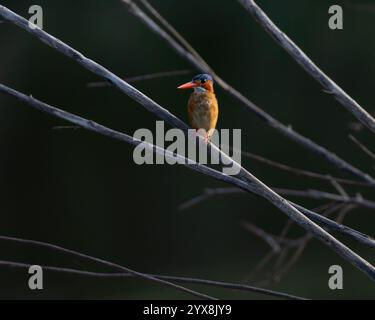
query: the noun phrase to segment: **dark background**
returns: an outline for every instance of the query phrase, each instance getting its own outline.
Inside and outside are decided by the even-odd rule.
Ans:
[[[227,195],[210,200],[181,213],[177,209],[179,204],[199,194],[206,187],[226,187],[220,183],[179,166],[136,166],[133,161],[131,146],[81,130],[52,130],[53,126],[66,124],[7,97],[0,95],[0,234],[50,242],[118,263],[145,272],[241,282],[269,249],[265,243],[246,231],[240,223],[250,221],[272,233],[278,233],[286,220],[285,215],[261,199],[247,195]],[[183,34],[221,76],[270,114],[369,173],[374,173],[372,161],[347,138],[353,132],[348,125],[355,119],[313,80],[254,22],[237,1],[209,0],[152,0],[152,4]],[[13,25],[4,22],[0,27],[0,82],[61,108],[129,134],[142,127],[154,129],[156,117],[114,88],[87,89],[86,82],[101,80],[77,64]],[[355,1],[359,7],[343,1],[262,0],[257,2],[280,28],[290,36],[329,75],[363,106],[370,111],[374,110],[375,56],[374,30],[375,24],[375,7],[362,7],[373,2]],[[192,68],[127,10],[118,0],[104,1],[95,0],[33,1],[19,0],[0,3],[27,18],[29,5],[40,4],[44,10],[44,29],[120,76],[131,76],[162,71]],[[282,280],[271,288],[312,298],[375,298],[374,285],[367,277],[320,243],[313,241],[297,265]],[[0,298],[185,298],[189,296],[140,280],[98,280],[69,275],[45,273],[44,290],[31,292],[27,286],[28,276],[26,270],[12,270],[1,267],[0,272]],[[281,136],[242,108],[239,103],[217,88],[220,107],[219,128],[242,128],[242,148],[300,168],[348,177],[316,156]],[[188,93],[177,92],[176,86],[189,80],[197,72],[192,69],[193,74],[136,83],[136,87],[185,121]],[[95,266],[51,251],[6,243],[0,241],[0,259],[94,270]],[[241,163],[269,186],[299,189],[317,188],[334,192],[330,185],[280,171],[244,158]],[[375,212],[359,209],[346,218],[345,223],[368,234],[374,234]],[[328,267],[337,263],[344,268],[344,291],[331,291],[328,287]],[[333,31],[328,28],[328,7],[340,3],[344,9],[344,31]],[[191,286],[213,295],[229,298],[264,298],[258,295]],[[342,239],[371,262],[375,262],[375,253],[346,239]],[[375,149],[373,137],[366,129],[354,134],[371,148]],[[357,190],[371,199],[375,192],[365,188],[347,188],[353,196]],[[291,198],[310,208],[326,202]]]

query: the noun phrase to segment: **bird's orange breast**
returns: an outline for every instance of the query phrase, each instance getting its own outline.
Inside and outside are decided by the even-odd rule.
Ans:
[[[203,92],[193,92],[190,97],[188,103],[188,112],[189,120],[191,127],[197,130],[200,129],[204,129],[207,131],[216,127],[218,116],[218,103],[216,97],[214,93],[209,91],[205,91]]]

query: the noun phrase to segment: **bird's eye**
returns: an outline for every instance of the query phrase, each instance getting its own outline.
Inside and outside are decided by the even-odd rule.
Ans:
[[[201,83],[203,84],[207,81],[205,79],[201,79]]]

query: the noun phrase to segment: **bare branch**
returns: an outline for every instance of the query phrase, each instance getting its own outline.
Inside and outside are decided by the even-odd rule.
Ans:
[[[53,125],[52,130],[66,130],[64,129],[74,130],[81,129],[81,127],[79,126],[75,126],[71,125],[73,126],[54,126]]]
[[[366,274],[375,282],[375,268],[368,262],[339,241],[303,214],[293,205],[273,191],[266,185],[209,142],[210,149],[217,151],[223,159],[234,167],[240,170],[239,174],[235,177],[223,175],[219,172],[204,166],[188,161],[186,165],[191,168],[199,172],[210,172],[211,176],[217,176],[221,180],[231,182],[241,188],[257,195],[265,199],[281,210],[303,228],[312,233],[321,241],[341,256]],[[186,133],[189,127],[183,122],[161,106],[145,95],[121,79],[99,64],[87,58],[71,47],[42,30],[29,28],[28,21],[3,6],[0,6],[0,16],[35,36],[39,39],[53,48],[69,57],[90,71],[112,82],[117,88],[163,120],[173,126],[181,129]],[[31,97],[26,96],[2,85],[0,86],[1,91],[15,97],[32,106],[54,115],[72,122],[90,130],[110,136],[132,144],[139,144],[141,141],[135,141],[130,137],[82,118],[76,116],[42,103]],[[167,155],[168,153],[155,146],[148,144],[148,148]],[[203,138],[197,135],[197,138],[203,142]],[[180,160],[187,160],[187,159],[180,156]]]
[[[188,293],[195,296],[200,298],[212,300],[216,300],[216,298],[206,295],[184,287],[162,279],[156,277],[152,275],[145,274],[117,264],[97,258],[90,256],[68,249],[55,245],[36,241],[2,236],[0,236],[0,240],[6,241],[10,241],[30,245],[35,245],[44,247],[75,256],[93,261],[116,269],[129,274],[133,276],[155,282],[165,286],[173,288],[183,292]],[[15,263],[0,261],[0,265],[5,265],[10,266]],[[23,265],[26,266],[31,266],[29,265]],[[62,269],[60,268],[54,268],[57,269]]]
[[[212,177],[220,181],[232,184],[251,193],[254,193],[268,200],[273,203],[301,226],[312,233],[319,239],[325,243],[342,257],[350,262],[368,275],[371,279],[375,280],[375,268],[369,263],[322,229],[317,225],[306,218],[293,207],[295,207],[315,221],[324,222],[325,226],[333,229],[338,230],[367,245],[374,246],[374,241],[366,236],[345,226],[338,225],[328,219],[326,221],[319,215],[307,209],[293,203],[289,204],[287,200],[281,198],[282,206],[272,197],[265,193],[265,191],[252,184],[246,183],[234,177],[225,175],[220,172],[192,161],[179,155],[174,154],[157,146],[137,140],[123,133],[110,129],[99,124],[48,105],[35,99],[34,97],[24,95],[12,89],[0,84],[0,91],[14,97],[31,106],[37,109],[80,126],[86,129],[133,145],[137,145],[142,142],[145,148],[154,152],[163,154],[167,157],[177,157],[180,163],[195,171]],[[300,214],[296,218],[294,215],[294,210]],[[293,213],[289,212],[289,208],[293,208]],[[276,195],[276,200],[280,197]]]
[[[330,181],[332,185],[340,195],[342,195],[345,199],[349,199],[350,197],[346,191],[341,185],[338,181],[333,178],[332,177],[331,181]]]
[[[275,237],[266,232],[262,229],[258,227],[254,224],[249,222],[244,222],[243,225],[247,231],[249,231],[260,238],[271,247],[271,249],[275,252],[280,252],[281,249],[279,244],[277,240],[275,240]]]
[[[321,84],[325,92],[333,95],[338,102],[339,102],[361,122],[375,134],[375,119],[328,76],[285,34],[281,31],[253,0],[238,0],[242,5],[251,15],[276,42],[291,55],[294,60],[313,78]]]
[[[253,270],[248,275],[245,280],[247,283],[250,279],[254,279],[260,272],[263,269],[272,261],[272,258],[277,258],[276,262],[272,270],[276,270],[276,267],[282,264],[287,257],[289,250],[295,246],[299,246],[305,237],[294,240],[291,240],[286,238],[293,224],[293,221],[289,219],[283,228],[277,241],[281,244],[285,244],[281,252],[269,251],[259,262]],[[313,211],[320,212],[323,210],[336,210],[336,207],[334,203],[330,202],[330,203],[322,205],[313,209]],[[266,285],[271,281],[267,280],[262,282]],[[269,277],[275,280],[275,277],[271,276]],[[342,204],[338,205],[342,207]],[[273,237],[276,238],[276,236]]]
[[[154,17],[159,21],[161,25],[165,27],[185,48],[188,51],[198,60],[199,60],[199,63],[212,73],[214,72],[211,68],[199,54],[190,44],[185,38],[181,36],[179,32],[156,10],[147,0],[139,0]]]
[[[374,160],[375,160],[375,154],[371,151],[363,144],[357,139],[352,135],[349,135],[349,138],[364,152]]]
[[[132,83],[142,81],[158,79],[167,77],[190,74],[192,70],[176,70],[174,71],[168,71],[155,73],[147,74],[125,78],[124,79],[125,82]],[[91,82],[87,83],[87,87],[90,88],[108,87],[113,85],[109,82],[105,81],[101,81],[99,82]]]
[[[197,284],[236,290],[250,292],[281,298],[293,300],[308,300],[308,299],[301,297],[280,292],[248,285],[233,283],[194,278],[148,274],[148,276],[167,281],[172,281],[182,283]],[[76,269],[50,266],[41,266],[43,270],[61,273],[75,274],[76,275],[100,278],[124,278],[135,277],[130,273],[109,273],[86,271]],[[0,266],[12,268],[29,268],[31,264],[0,260]]]
[[[272,254],[277,258],[272,271],[270,275],[268,275],[266,279],[260,282],[265,286],[273,284],[280,281],[285,274],[291,269],[294,264],[296,264],[306,248],[309,241],[313,239],[312,235],[310,233],[306,233],[305,235],[297,239],[285,243],[281,252]],[[345,208],[345,205],[341,203],[341,204],[336,205],[330,202],[328,206],[325,205],[314,209],[314,211],[323,211],[322,214],[323,216],[327,217],[343,207]],[[288,259],[289,252],[294,249],[295,250],[291,257]]]
[[[138,6],[131,0],[121,0],[128,8],[130,13],[134,15],[157,35],[164,39],[170,47],[176,51],[180,56],[188,61],[192,65],[199,70],[209,73],[213,76],[217,84],[225,91],[244,105],[247,110],[252,112],[260,119],[268,125],[275,129],[288,138],[326,160],[341,170],[343,170],[362,180],[367,182],[373,187],[375,187],[375,179],[368,174],[355,167],[339,157],[334,153],[297,132],[293,130],[291,126],[285,125],[267,113],[252,102],[241,93],[227,83],[214,72],[211,67],[208,69],[200,63],[200,60],[192,53],[187,50],[174,39],[157,24]]]
[[[246,151],[242,151],[242,156],[252,159],[270,166],[276,168],[289,172],[296,174],[296,175],[308,177],[320,180],[323,180],[331,182],[334,180],[339,183],[344,184],[362,186],[371,186],[367,183],[350,180],[332,176],[328,174],[322,174],[318,173],[297,168],[292,167],[276,161],[268,159],[262,156],[252,153]]]
[[[375,248],[375,240],[371,237],[355,230],[351,228],[337,223],[329,219],[290,201],[288,201],[292,204],[308,217],[317,223],[321,224],[325,228],[338,232],[349,237],[358,242],[371,248]],[[233,187],[225,188],[206,188],[203,194],[193,198],[179,206],[179,210],[186,210],[192,206],[197,204],[210,198],[218,195],[233,194],[244,193],[245,191],[239,188]]]
[[[309,198],[316,199],[323,199],[353,204],[371,209],[375,209],[375,202],[365,199],[361,197],[348,197],[336,194],[311,189],[309,190],[299,190],[280,188],[272,188],[280,194],[288,196],[293,196]]]
[[[299,244],[296,249],[292,256],[281,269],[276,272],[272,277],[275,283],[276,282],[280,281],[283,276],[297,263],[299,259],[302,255],[308,244],[313,238],[311,234],[307,233],[306,235],[298,240]],[[342,205],[332,208],[324,213],[324,216],[328,216],[331,215],[339,209],[341,209],[338,214],[338,218],[336,220],[337,223],[341,223],[346,215],[352,210],[357,207],[354,205]]]

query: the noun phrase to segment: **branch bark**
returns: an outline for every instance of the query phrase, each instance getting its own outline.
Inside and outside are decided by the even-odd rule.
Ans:
[[[46,248],[57,252],[66,254],[83,259],[87,261],[91,261],[110,268],[121,273],[102,273],[57,267],[45,266],[41,266],[45,270],[89,276],[108,278],[122,278],[135,277],[132,273],[127,272],[124,266],[114,263],[85,254],[56,245],[39,241],[4,236],[0,236],[1,241],[11,242],[23,244],[36,247]],[[306,300],[304,298],[284,293],[252,286],[225,282],[215,281],[203,279],[189,278],[183,277],[147,274],[150,277],[166,281],[173,281],[183,283],[201,284],[225,288],[251,292],[282,298],[297,300]],[[0,266],[15,268],[25,268],[31,265],[12,261],[0,261]]]
[[[213,145],[209,143],[212,149],[216,148],[217,152],[231,164],[239,168],[240,171],[236,178],[231,176],[227,176],[208,167],[200,165],[180,156],[180,160],[184,160],[187,166],[199,172],[215,176],[220,180],[234,184],[249,192],[257,194],[268,201],[287,215],[303,228],[310,232],[318,239],[324,243],[341,256],[366,274],[375,282],[375,268],[368,262],[328,233],[318,225],[304,215],[291,204],[246,170],[224,153],[219,150]],[[10,10],[4,6],[0,6],[0,16],[24,30],[35,36],[40,40],[78,63],[85,68],[103,78],[113,83],[117,88],[143,106],[158,117],[173,126],[179,128],[185,132],[190,128],[187,125],[164,108],[142,93],[105,68],[53,36],[42,30],[29,28],[28,21]],[[88,120],[66,112],[48,105],[37,100],[32,97],[26,96],[1,84],[0,91],[8,94],[34,107],[71,122],[89,130],[115,138],[134,145],[141,143],[129,136],[115,131]],[[166,155],[173,156],[173,155],[158,147],[147,143],[149,149]],[[198,135],[197,139],[204,139]]]
[[[211,74],[218,85],[226,92],[244,105],[247,110],[255,114],[261,120],[271,127],[275,129],[291,140],[322,158],[332,164],[339,169],[347,172],[363,181],[367,182],[373,187],[375,187],[375,178],[357,168],[341,158],[331,151],[299,133],[293,130],[291,126],[285,125],[275,118],[263,110],[252,102],[240,92],[231,86],[220,77],[216,73],[211,67],[206,68],[207,62],[202,63],[203,58],[196,53],[189,51],[175,40],[156,23],[136,4],[131,0],[121,0],[127,7],[129,11],[150,29],[154,33],[166,41],[166,43],[182,57],[198,70]],[[173,28],[176,34],[177,31],[169,24],[169,28]],[[163,19],[165,24],[167,20]]]
[[[368,262],[328,233],[318,225],[311,221],[300,212],[296,208],[311,216],[316,214],[300,206],[290,203],[286,200],[274,192],[256,178],[249,174],[252,181],[243,181],[234,177],[225,175],[220,172],[208,167],[192,161],[180,155],[175,155],[171,152],[154,145],[135,139],[125,134],[103,126],[95,122],[83,118],[67,112],[37,100],[31,96],[27,96],[15,90],[0,84],[0,92],[4,93],[17,99],[37,109],[86,129],[133,145],[137,145],[143,143],[144,147],[151,151],[170,157],[177,157],[180,163],[193,170],[212,177],[216,179],[236,186],[248,192],[253,193],[267,200],[282,211],[302,227],[311,233],[318,239],[324,243],[342,257],[367,275],[375,282],[375,267]]]
[[[257,154],[251,153],[246,151],[242,151],[242,156],[255,160],[259,162],[278,169],[285,171],[290,172],[296,175],[303,176],[315,179],[321,180],[328,181],[332,183],[332,181],[336,181],[338,183],[352,185],[361,186],[365,186],[369,187],[370,185],[368,183],[345,179],[334,176],[327,174],[323,174],[306,170],[293,167],[264,157]]]
[[[169,71],[153,73],[141,75],[130,77],[124,78],[125,82],[132,83],[140,81],[153,80],[168,77],[182,75],[190,74],[192,70],[175,70],[173,71]],[[111,86],[111,83],[110,83],[106,81],[103,81],[99,82],[91,82],[87,83],[87,87],[90,88],[99,88]]]
[[[349,135],[349,137],[359,148],[373,160],[375,160],[375,154],[368,148],[356,138],[353,135]]]
[[[315,222],[321,224],[323,227],[349,237],[354,240],[360,243],[373,249],[375,249],[375,240],[371,237],[347,226],[340,224],[321,215],[313,211],[294,203],[290,201],[288,202],[297,208],[305,215]],[[232,187],[227,187],[225,188],[208,188],[201,194],[181,204],[178,208],[180,210],[185,210],[206,200],[210,198],[215,196],[232,194],[245,193],[246,191],[240,188]]]
[[[255,2],[254,0],[238,0],[247,11],[276,42],[313,78],[321,84],[324,89],[324,91],[334,96],[336,100],[358,119],[363,124],[375,134],[375,119],[351,97],[319,68],[291,39],[276,26],[273,22]]]

